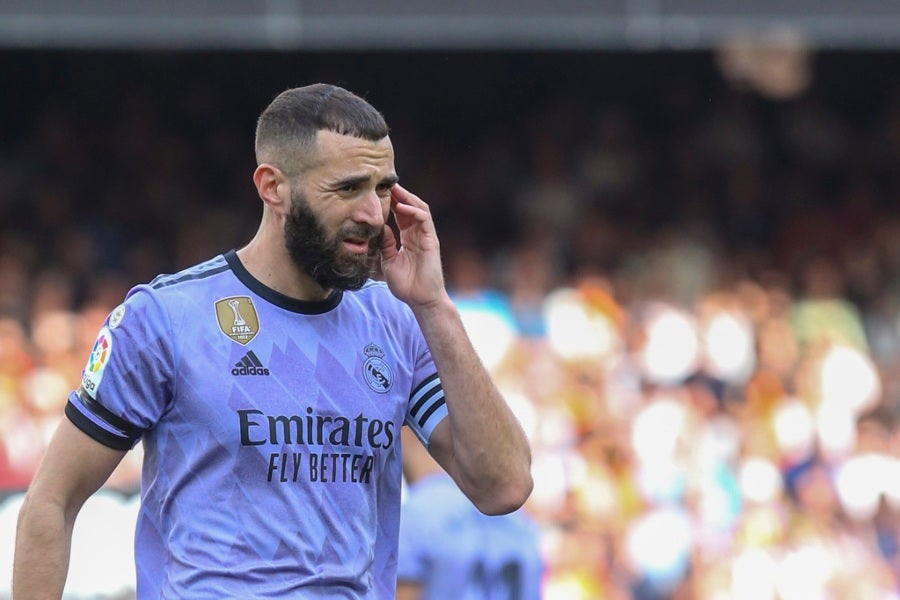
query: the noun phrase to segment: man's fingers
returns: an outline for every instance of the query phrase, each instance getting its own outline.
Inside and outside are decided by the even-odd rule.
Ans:
[[[420,222],[424,222],[428,220],[429,216],[429,212],[425,209],[408,204],[397,203],[392,209],[396,215],[400,215],[411,218]]]
[[[396,184],[391,188],[392,200],[392,206],[402,205],[406,205],[419,208],[428,212],[429,210],[427,203],[398,184]]]

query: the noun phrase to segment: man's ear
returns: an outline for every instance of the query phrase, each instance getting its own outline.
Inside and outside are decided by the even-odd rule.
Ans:
[[[259,196],[265,205],[277,213],[286,212],[290,208],[291,186],[289,178],[277,167],[268,163],[261,163],[254,172],[253,179]]]

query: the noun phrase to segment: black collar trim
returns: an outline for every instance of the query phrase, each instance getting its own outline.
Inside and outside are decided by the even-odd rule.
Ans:
[[[234,249],[224,253],[224,258],[237,278],[252,291],[265,300],[283,309],[302,314],[322,314],[333,310],[340,302],[342,298],[342,291],[334,290],[327,298],[321,301],[306,301],[290,297],[268,287],[252,276],[241,262]]]

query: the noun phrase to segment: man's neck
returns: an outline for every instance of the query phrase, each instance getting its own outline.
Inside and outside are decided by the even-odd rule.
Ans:
[[[278,247],[274,242],[263,240],[258,233],[247,245],[237,251],[237,255],[248,272],[262,284],[284,295],[298,300],[315,302],[324,300],[331,295],[332,290],[323,288],[294,263],[284,246]]]

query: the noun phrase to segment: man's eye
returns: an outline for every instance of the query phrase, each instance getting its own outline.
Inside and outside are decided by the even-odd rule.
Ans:
[[[357,186],[353,184],[349,185],[346,185],[340,188],[340,191],[346,193],[353,193],[357,190]]]

